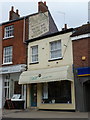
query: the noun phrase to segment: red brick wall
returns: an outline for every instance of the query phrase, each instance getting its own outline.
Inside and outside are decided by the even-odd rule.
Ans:
[[[90,39],[90,38],[85,38],[87,39],[76,40],[72,42],[73,46],[73,57],[74,65],[76,68],[79,67],[86,67],[90,66],[89,60],[90,52],[90,46],[89,48],[90,42],[89,43]],[[86,58],[86,60],[82,60],[82,56],[85,56]]]
[[[29,38],[29,18],[26,18],[25,23],[25,40],[28,40]]]
[[[1,68],[2,60],[2,26],[0,26],[0,66]]]
[[[2,44],[3,48],[9,46],[13,46],[13,65],[20,64],[25,64],[26,62],[26,46],[23,41],[23,31],[24,21],[22,20],[17,20],[19,21],[15,21],[15,22],[4,25],[3,26],[3,38],[4,36],[4,28],[5,26],[14,25],[14,37],[12,38],[7,39],[3,40],[2,38]]]

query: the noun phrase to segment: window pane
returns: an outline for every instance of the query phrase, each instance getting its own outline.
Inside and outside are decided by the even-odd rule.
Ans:
[[[8,37],[13,36],[14,30],[13,24],[12,26],[5,27],[5,33],[4,37]]]
[[[57,58],[61,57],[61,40],[57,41],[55,41],[50,43],[51,47],[51,58]]]
[[[38,46],[33,46],[32,49],[32,62],[37,62],[38,60]]]
[[[12,62],[12,46],[8,46],[10,47],[5,47],[4,50],[4,63],[7,63]]]

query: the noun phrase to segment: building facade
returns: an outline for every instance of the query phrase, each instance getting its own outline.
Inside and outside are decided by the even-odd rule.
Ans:
[[[74,29],[68,29],[63,31],[49,35],[44,36],[32,39],[26,41],[28,45],[28,69],[20,75],[19,84],[26,84],[27,86],[27,106],[28,108],[32,107],[36,107],[39,109],[47,109],[66,110],[75,110],[75,104],[74,85],[73,71],[72,67],[73,63],[72,48],[72,43],[70,39],[70,35],[72,34],[72,30]]]
[[[11,97],[15,94],[21,94],[23,99],[24,99],[24,86],[18,84],[18,80],[21,73],[25,70],[26,70],[26,45],[25,45],[23,40],[25,40],[24,35],[23,37],[24,32],[23,30],[24,20],[22,19],[18,19],[20,20],[13,20],[2,24],[2,63],[0,69],[0,73],[2,76],[3,95],[2,97],[3,102],[3,106],[4,106],[5,100],[8,99],[13,98]]]
[[[77,28],[75,28],[75,30],[73,34],[71,36],[73,48],[73,53],[74,73],[75,85],[76,105],[76,110],[79,111],[90,111],[90,61],[89,63],[90,59],[90,46],[89,48],[90,44],[90,24],[87,24],[83,25]]]
[[[9,21],[5,22],[0,25],[0,30],[2,34],[0,37],[1,39],[1,44],[0,42],[1,48],[1,54],[0,73],[1,77],[0,75],[1,88],[3,91],[3,96],[1,95],[0,99],[2,107],[4,106],[6,98],[7,99],[11,99],[14,94],[20,94],[22,99],[26,101],[26,85],[20,85],[18,84],[19,78],[21,73],[27,69],[27,47],[25,43],[25,40],[34,38],[38,36],[41,36],[45,34],[50,34],[54,32],[57,32],[58,30],[49,11],[47,5],[46,7],[46,2],[38,2],[38,12],[34,14],[23,17],[20,17],[19,12],[18,10],[14,11],[14,7],[12,6],[11,10],[9,13]],[[25,102],[25,106],[26,106],[26,102]],[[3,100],[3,104],[2,102]]]

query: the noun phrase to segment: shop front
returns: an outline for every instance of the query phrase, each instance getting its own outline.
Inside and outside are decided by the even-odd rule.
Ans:
[[[25,89],[24,85],[20,85],[18,84],[19,80],[19,77],[21,73],[25,68],[24,65],[25,67],[24,63],[23,65],[19,65],[7,66],[3,67],[0,69],[0,73],[2,76],[1,80],[2,82],[1,86],[2,85],[1,89],[2,87],[2,92],[1,90],[2,94],[2,99],[1,98],[0,101],[2,100],[2,108],[3,107],[5,107],[5,104],[6,100],[11,99],[13,99],[11,98],[15,95],[20,95],[21,96],[20,99],[24,99],[25,101],[24,89]]]
[[[75,104],[74,91],[74,87],[73,74],[70,66],[61,66],[63,67],[58,67],[46,69],[39,70],[27,71],[22,73],[19,80],[19,84],[27,84],[27,107],[37,107],[39,109],[48,109],[65,110],[75,110]]]
[[[76,89],[75,90],[77,94],[76,95],[76,104],[77,102],[76,106],[76,110],[82,112],[89,112],[90,110],[90,67],[79,67],[81,68],[77,68],[75,72],[75,81]]]

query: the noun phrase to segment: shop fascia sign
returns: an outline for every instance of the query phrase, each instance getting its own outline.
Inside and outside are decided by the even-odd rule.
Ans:
[[[30,77],[30,80],[38,80],[43,79],[44,80],[45,79],[49,79],[53,77],[51,76],[42,76],[44,77],[40,76],[42,74],[37,75],[39,76],[34,76]]]
[[[18,72],[22,72],[26,70],[26,65],[25,64],[21,64],[19,65],[9,66],[5,67],[1,67],[0,70],[0,74],[15,73]]]

